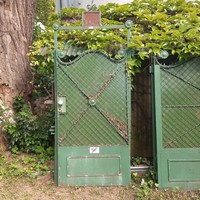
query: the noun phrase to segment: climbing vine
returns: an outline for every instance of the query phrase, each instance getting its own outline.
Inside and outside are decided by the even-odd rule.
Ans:
[[[184,59],[191,55],[200,55],[200,8],[199,10],[200,2],[198,1],[172,0],[138,0],[128,4],[120,5],[113,3],[109,3],[98,8],[101,12],[102,18],[102,25],[117,24],[122,24],[128,19],[133,21],[133,25],[131,29],[132,34],[129,47],[135,49],[135,54],[130,63],[129,71],[134,74],[137,69],[140,65],[142,60],[149,58],[151,53],[158,54],[161,49],[166,50],[173,55],[177,55],[179,59]],[[71,25],[75,26],[81,24],[81,18],[83,9],[69,8],[65,8],[59,13],[51,16],[45,31],[40,36],[38,40],[33,43],[30,53],[31,61],[32,66],[43,73],[48,72],[52,73],[53,69],[53,61],[51,55],[51,51],[53,48],[53,35],[52,24],[56,22],[62,25]],[[63,41],[68,42],[70,45],[85,46],[89,49],[97,49],[105,51],[112,56],[121,47],[125,44],[126,34],[125,30],[119,29],[121,30],[87,30],[85,31],[75,30],[68,32],[59,33],[59,45],[60,47]],[[41,54],[41,48],[43,47],[47,48],[45,54]]]

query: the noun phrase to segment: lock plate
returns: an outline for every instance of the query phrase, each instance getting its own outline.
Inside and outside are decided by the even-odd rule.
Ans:
[[[58,110],[59,114],[63,114],[66,113],[66,97],[64,96],[59,96],[58,99],[57,103],[58,101]]]

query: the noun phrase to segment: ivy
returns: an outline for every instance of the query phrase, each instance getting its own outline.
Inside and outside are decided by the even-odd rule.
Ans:
[[[132,36],[128,47],[135,49],[135,56],[129,62],[129,72],[133,74],[138,70],[137,67],[139,67],[144,59],[148,59],[152,53],[159,54],[161,49],[166,50],[173,55],[177,55],[179,59],[184,59],[191,55],[200,55],[200,18],[199,1],[171,0],[138,0],[128,4],[121,5],[110,3],[103,5],[98,8],[101,12],[102,18],[102,25],[118,24],[122,24],[128,19],[133,21],[133,25],[131,29]],[[72,8],[62,9],[57,15],[53,15],[48,22],[49,28],[48,26],[47,31],[41,34],[38,40],[33,43],[30,53],[32,67],[36,68],[41,73],[51,74],[53,71],[53,61],[51,57],[51,52],[53,48],[53,31],[51,27],[54,22],[58,22],[62,25],[72,25],[74,26],[81,25],[82,9]],[[72,45],[83,46],[89,49],[97,49],[106,52],[113,57],[121,47],[123,48],[126,42],[126,31],[121,29],[119,30],[86,30],[84,31],[76,30],[65,32],[59,32],[59,48],[62,48],[62,41]],[[41,55],[41,48],[46,46],[47,50],[45,55]]]
[[[74,7],[70,8],[64,8],[57,14],[53,14],[50,18],[49,22],[56,21],[54,20],[62,21],[66,22],[64,21],[70,22],[72,23],[78,21],[76,20],[81,20],[82,14],[82,12],[85,10],[83,9],[72,8]]]
[[[38,21],[45,25],[47,25],[49,17],[54,13],[55,9],[55,1],[53,0],[46,1],[44,0],[36,0],[36,17]]]
[[[16,97],[14,103],[13,102],[13,107],[15,110],[15,115],[13,116],[14,122],[15,123],[7,123],[4,127],[9,143],[9,147],[13,153],[14,152],[19,151],[29,153],[37,153],[39,147],[40,148],[46,149],[51,146],[52,146],[52,138],[49,131],[50,128],[53,123],[54,118],[53,117],[53,111],[49,111],[40,115],[37,115],[37,116],[33,114],[25,103],[24,99],[21,97]]]

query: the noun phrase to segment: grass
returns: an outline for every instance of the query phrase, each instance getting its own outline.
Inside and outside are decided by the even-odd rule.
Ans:
[[[52,161],[46,162],[38,160],[37,156],[33,155],[28,155],[22,154],[18,155],[12,154],[8,152],[0,152],[0,200],[54,200],[52,199],[61,200],[133,200],[131,199],[145,200],[149,199],[156,200],[200,200],[200,190],[194,191],[182,191],[176,188],[169,190],[159,190],[156,184],[152,181],[151,177],[152,173],[145,175],[141,177],[136,174],[133,174],[133,182],[131,186],[125,187],[122,186],[118,187],[79,187],[55,186],[53,182],[53,174],[52,172],[53,168]]]

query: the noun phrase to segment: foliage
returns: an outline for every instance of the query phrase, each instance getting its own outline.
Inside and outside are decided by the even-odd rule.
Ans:
[[[167,50],[173,54],[177,53],[180,59],[185,58],[189,54],[198,55],[200,50],[199,28],[200,21],[199,16],[199,8],[200,2],[198,1],[187,2],[184,0],[178,0],[174,1],[170,0],[164,1],[159,0],[155,2],[156,1],[150,0],[146,1],[140,0],[142,1],[133,1],[128,8],[128,12],[131,12],[133,15],[134,27],[133,25],[134,33],[131,40],[130,48],[131,47],[138,49],[142,49],[142,52],[147,53],[152,53],[158,54],[161,48]]]
[[[76,22],[77,20],[81,20],[83,10],[84,11],[86,10],[82,9],[72,8],[74,7],[70,8],[64,8],[57,14],[52,14],[52,16],[51,16],[49,21],[47,22],[52,25],[51,23],[57,21],[72,23]]]
[[[46,149],[52,146],[53,139],[50,135],[49,128],[54,124],[53,109],[49,108],[48,110],[42,111],[36,115],[33,114],[34,108],[26,104],[23,98],[19,96],[14,99],[13,107],[15,114],[13,117],[14,123],[7,120],[4,124],[4,128],[6,132],[9,143],[10,148],[13,153],[17,153],[19,151],[30,153],[38,153],[38,149]],[[30,97],[31,99],[31,103],[35,100],[45,96],[52,96],[52,77],[53,69],[51,65],[53,66],[53,60],[51,56],[51,50],[48,50],[48,48],[42,48],[40,41],[42,33],[47,32],[45,26],[48,24],[49,18],[54,12],[55,8],[54,4],[54,0],[47,1],[41,0],[36,0],[36,14],[35,21],[33,29],[33,40],[34,44],[39,44],[33,51],[32,63],[34,67],[32,71],[33,75],[32,86],[32,92]],[[49,37],[45,40],[42,40],[44,47],[49,46],[51,40],[53,46],[53,39]],[[44,59],[45,55],[48,55],[45,61]],[[39,67],[36,67],[38,62],[40,63]],[[35,60],[33,55],[37,55]]]
[[[48,1],[42,0],[37,0],[36,3],[36,15],[34,24],[33,29],[33,39],[34,47],[33,45],[29,54],[28,54],[31,58],[31,64],[33,76],[32,85],[33,86],[32,91],[32,96],[31,98],[35,100],[36,99],[43,96],[50,96],[52,91],[52,87],[53,61],[51,54],[51,50],[53,47],[53,34],[47,34],[48,32],[48,25],[50,18],[54,15],[55,11],[55,1],[53,0]]]
[[[25,176],[27,177],[34,178],[38,176],[38,175],[42,175],[45,174],[51,170],[48,163],[50,157],[49,156],[43,156],[42,159],[37,155],[27,155],[23,154],[19,155],[13,154],[5,154],[0,151],[0,180],[2,180],[4,178],[12,178],[13,181],[13,178],[17,179]],[[50,152],[50,147],[49,150]]]
[[[35,100],[41,97],[46,96],[51,97],[52,93],[53,82],[53,78],[50,74],[49,76],[39,73],[34,72],[33,74],[34,74],[33,82],[32,97],[31,95],[32,100]]]
[[[155,173],[153,168],[151,166],[148,171],[148,172],[143,175],[139,175],[138,173],[132,173],[132,178],[133,184],[132,182],[132,187],[135,191],[135,195],[136,199],[147,199],[153,194],[153,190],[157,190],[158,186],[159,185],[155,182],[154,173]]]
[[[157,190],[158,185],[155,181],[155,174],[154,169],[150,166],[151,162],[146,158],[140,157],[133,157],[131,160],[131,164],[134,166],[140,165],[144,165],[144,164],[149,166],[148,172],[146,172],[142,174],[136,173],[132,173],[132,187],[134,190],[136,199],[147,199],[153,194],[153,190]]]
[[[15,123],[10,123],[5,126],[5,128],[11,151],[15,153],[18,151],[20,151],[28,153],[37,153],[38,149],[38,148],[42,148],[46,149],[51,146],[52,146],[52,139],[50,135],[49,130],[51,126],[53,123],[53,112],[48,111],[50,112],[43,113],[39,116],[33,115],[28,107],[25,103],[22,97],[16,97],[13,106],[16,112],[13,118],[14,118]]]
[[[21,96],[16,96],[13,103],[13,108],[18,114],[21,110],[22,111],[23,108],[25,104],[24,98]]]
[[[131,160],[131,165],[133,166],[142,165],[140,164],[145,165],[149,166],[151,162],[149,162],[151,161],[146,158],[142,157],[132,157]]]
[[[1,126],[0,132],[1,130],[4,125],[6,121],[5,116],[4,118],[6,110],[4,109],[3,105],[0,105],[0,128]]]
[[[37,21],[41,22],[42,24],[47,25],[49,17],[54,13],[55,9],[55,1],[53,0],[47,0],[49,1],[43,0],[36,0],[36,15]]]
[[[142,60],[149,58],[152,53],[159,54],[161,49],[167,50],[171,55],[177,55],[180,59],[187,58],[188,55],[200,55],[200,43],[199,30],[200,24],[199,12],[200,1],[170,0],[139,0],[128,4],[120,5],[112,3],[98,7],[102,14],[102,25],[115,24],[122,24],[128,19],[133,20],[133,25],[131,29],[132,34],[129,47],[135,49],[135,55],[129,62],[129,71],[134,74]],[[112,56],[126,43],[126,30],[87,30],[85,31],[75,30],[68,32],[59,32],[59,47],[61,48],[61,42],[60,40],[65,41],[72,45],[85,46],[89,49],[96,49],[105,51]],[[30,54],[32,66],[36,68],[51,68],[52,73],[52,66],[53,66],[50,52],[53,48],[53,32],[50,26],[46,32],[41,34],[38,41],[34,42]],[[54,22],[58,22],[62,25],[70,25],[80,25],[81,21],[81,15],[82,9],[75,8],[71,9],[67,8],[62,10],[58,15],[53,15],[49,22],[49,26]],[[44,55],[41,55],[40,48],[42,47],[47,47],[49,52]]]
[[[54,44],[53,36],[53,32],[47,26],[43,32],[40,27],[37,25],[35,25],[35,29],[34,36],[33,40],[34,40],[31,50],[28,55],[29,55],[31,59],[31,63],[30,64],[32,68],[32,72],[33,76],[32,83],[33,88],[32,89],[32,99],[36,99],[43,96],[50,96],[52,95],[53,75],[53,62],[52,51]]]
[[[0,136],[1,136],[5,137],[5,141],[6,139],[5,134],[3,132],[5,131],[3,131],[5,126],[10,123],[13,122],[12,116],[13,114],[13,112],[7,108],[2,104],[0,104]]]
[[[128,46],[130,49],[134,49],[134,56],[127,61],[129,73],[135,74],[140,66],[143,60],[150,59],[150,54],[159,54],[161,50],[167,50],[170,55],[175,55],[180,59],[184,59],[191,55],[200,55],[200,39],[199,35],[200,29],[200,9],[199,11],[200,1],[170,0],[138,0],[128,4],[120,5],[111,3],[98,7],[102,14],[102,25],[122,24],[129,19],[133,21],[133,25],[131,29],[132,34]],[[42,96],[47,96],[51,95],[51,87],[53,80],[53,60],[52,53],[54,46],[54,39],[52,25],[55,21],[61,25],[69,26],[70,25],[77,26],[81,25],[82,9],[72,8],[66,8],[57,14],[53,14],[49,17],[45,18],[47,21],[43,22],[46,26],[44,32],[36,25],[34,41],[29,54],[34,75],[33,84],[33,94],[32,98],[36,99]],[[58,31],[58,48],[63,49],[68,45],[84,46],[86,49],[101,50],[114,57],[120,48],[124,48],[126,44],[126,29],[112,30],[101,30],[93,29],[91,30],[86,30]],[[38,122],[31,114],[28,114],[29,117],[19,116],[19,118],[29,123],[32,131],[35,123],[37,128]],[[34,123],[28,122],[32,120]],[[38,132],[38,128],[34,129]]]
[[[30,51],[28,55],[30,56],[31,60],[31,66],[33,69],[33,73],[36,74],[40,74],[50,76],[53,72],[53,65],[52,50],[54,46],[53,32],[51,29],[51,28],[46,27],[46,31],[45,32],[41,32],[39,36],[37,41],[34,41]]]
[[[123,199],[121,200],[129,199],[142,200],[146,199],[169,200],[177,200],[199,199],[200,194],[200,190],[192,191],[179,190],[178,188],[161,190],[161,189],[152,188],[144,191],[142,189],[137,188],[136,184],[134,188],[128,187],[109,187],[111,188],[104,187],[98,188],[100,187],[63,187],[59,188],[53,183],[52,176],[52,161],[48,161],[44,155],[43,159],[39,158],[38,159],[38,155],[17,154],[11,154],[8,152],[4,152],[0,150],[0,181],[1,185],[0,190],[0,199],[10,200],[11,199],[33,199],[33,197],[36,199],[74,199],[78,200],[83,199],[100,199],[104,200],[109,198],[112,194],[112,199]]]

